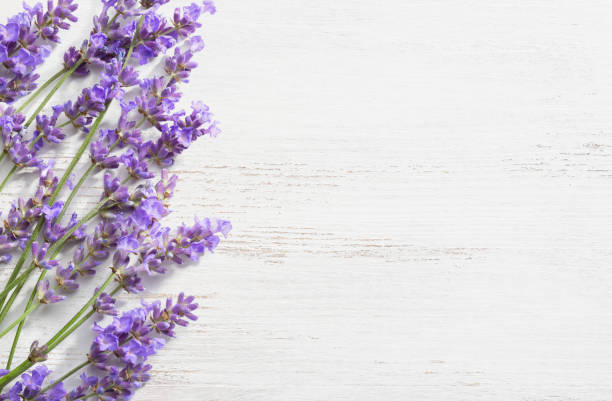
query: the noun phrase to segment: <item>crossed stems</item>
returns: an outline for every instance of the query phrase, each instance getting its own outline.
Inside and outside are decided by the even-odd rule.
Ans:
[[[32,263],[28,269],[17,278],[34,241],[37,237],[44,223],[44,215],[39,221],[17,263],[5,288],[0,294],[0,305],[4,304],[9,290],[17,286],[8,302],[0,313],[0,321],[4,318],[18,294],[23,287],[28,276],[35,267]],[[58,184],[49,202],[50,204],[54,203],[72,172],[93,139],[113,99],[110,99],[106,104],[103,112],[98,116],[88,134]],[[19,326],[15,335],[6,367],[10,368],[14,354],[23,325],[28,314],[33,310],[32,306],[38,285],[46,275],[46,270],[43,270],[40,275],[27,304],[23,315],[26,315],[18,322]],[[36,115],[44,106],[63,82],[77,67],[73,67],[63,78],[38,108],[34,115],[27,122],[31,123]],[[57,255],[68,238],[79,227],[75,226],[64,235],[53,247],[53,256]],[[131,57],[135,46],[141,39],[135,34],[122,66],[122,70],[126,68]],[[95,209],[82,219],[79,226],[83,224],[86,218],[92,219],[101,211]],[[79,181],[81,185],[94,169],[90,168]],[[74,187],[69,199],[71,201],[79,187]],[[69,202],[64,204],[61,212],[63,217]],[[144,20],[144,16],[141,16],[138,27],[140,28]]]
[[[86,314],[87,309],[91,308],[96,299],[118,273],[113,271],[103,284],[90,299],[45,345],[45,355],[50,352],[94,314],[93,308]],[[8,303],[0,313],[0,323],[4,318],[14,299],[24,284],[31,271],[35,269],[34,263],[21,275],[17,277],[34,240],[38,235],[44,222],[44,217],[41,217],[5,288],[0,294],[0,306],[4,303],[9,290],[17,286]],[[53,76],[21,106],[19,110],[23,110],[38,95],[61,76],[60,80],[43,101],[26,123],[26,127],[30,125],[37,115],[46,105],[68,77],[83,63],[81,59],[77,64],[67,71],[62,70]],[[55,201],[73,170],[91,141],[112,101],[112,98],[107,104],[104,111],[97,118],[89,134],[79,149],[59,183],[50,203]],[[33,303],[36,290],[36,285],[24,312],[17,320],[0,333],[1,338],[19,323],[19,327],[15,336],[7,367],[9,368],[12,360],[21,329],[27,317],[37,306],[40,302]],[[101,212],[100,204],[104,204],[107,199],[102,201],[74,227],[51,247],[53,257],[57,255],[66,241],[78,227],[95,217]],[[0,390],[12,380],[36,363],[28,358],[6,375],[0,379]],[[93,170],[96,164],[93,164],[80,179],[61,210],[59,218],[61,218],[80,187]],[[127,54],[122,69],[126,67],[138,39],[136,34]],[[70,371],[59,380],[63,380],[92,362],[86,361]],[[0,185],[0,192],[17,167],[15,165],[9,174]],[[42,270],[38,283],[44,278],[47,270]],[[111,292],[112,296],[123,287],[119,285]],[[57,382],[43,389],[43,392],[54,386]],[[145,116],[137,125],[140,126],[145,120]],[[143,24],[143,17],[140,18],[139,27]],[[5,155],[6,151],[0,157],[0,162]],[[96,395],[92,393],[85,397],[86,398]],[[117,141],[111,148],[115,147],[118,143]],[[115,14],[112,21],[119,15]]]

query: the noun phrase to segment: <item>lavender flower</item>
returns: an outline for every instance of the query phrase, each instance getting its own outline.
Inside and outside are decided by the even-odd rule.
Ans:
[[[45,258],[49,245],[48,243],[44,243],[40,244],[36,241],[32,243],[31,249],[33,264],[41,269],[49,270],[58,266],[59,262],[55,260],[45,260]]]
[[[232,228],[228,221],[215,219],[197,219],[190,225],[183,224],[174,230],[162,221],[170,213],[169,204],[179,178],[164,169],[201,136],[215,137],[220,131],[207,105],[194,101],[188,111],[177,107],[181,97],[180,84],[187,83],[195,67],[194,54],[204,48],[202,37],[194,35],[202,15],[215,12],[214,4],[207,1],[176,9],[171,20],[156,12],[158,7],[170,0],[102,0],[102,11],[95,19],[91,32],[80,48],[71,48],[64,55],[65,74],[85,75],[99,70],[99,82],[82,90],[78,98],[53,107],[49,114],[32,116],[25,122],[25,117],[11,107],[0,105],[0,134],[4,153],[17,168],[34,167],[40,177],[33,197],[14,201],[0,228],[0,262],[9,261],[15,248],[27,249],[18,262],[19,268],[29,254],[33,265],[43,271],[23,315],[9,327],[20,326],[37,305],[56,303],[65,299],[56,290],[70,292],[78,289],[80,279],[95,275],[100,265],[112,256],[109,275],[102,288],[115,281],[116,288],[108,293],[98,289],[82,310],[44,346],[34,341],[27,360],[0,378],[0,390],[13,379],[18,379],[0,400],[78,400],[93,397],[106,400],[127,399],[151,377],[147,359],[165,345],[164,337],[174,337],[176,328],[196,319],[194,297],[180,294],[176,301],[154,302],[119,315],[113,295],[119,288],[131,294],[143,291],[143,275],[162,275],[171,266],[197,260],[207,252],[212,252]],[[74,20],[75,0],[48,1],[47,10],[40,5],[30,8],[20,17],[0,27],[0,62],[10,75],[6,79],[0,70],[0,101],[10,102],[35,87],[35,69],[49,52],[48,44],[58,41],[58,32]],[[95,376],[81,375],[82,384],[68,392],[62,383],[43,386],[50,372],[40,365],[26,373],[29,367],[46,359],[51,350],[94,312],[113,317],[112,322],[104,327],[94,323],[95,338],[90,347],[88,362],[102,372]],[[76,192],[89,174],[104,169],[100,202],[83,218],[94,219],[92,233],[75,212],[65,225],[60,220]],[[46,146],[59,144],[76,131],[89,134],[61,181],[53,175],[53,162],[43,160]],[[59,201],[62,189],[77,162],[88,147],[92,165],[78,182],[65,204]],[[169,54],[164,60],[164,75],[142,79],[134,62],[143,65],[164,54]],[[105,114],[114,99],[120,106],[120,118],[110,128],[98,130]],[[67,240],[79,242],[66,268],[54,259]],[[9,308],[24,283],[19,283],[5,306]],[[44,275],[50,269],[55,269],[54,289]],[[144,181],[155,177],[158,166],[163,168],[158,182]]]
[[[57,295],[54,290],[50,288],[50,284],[48,280],[46,280],[39,283],[37,291],[37,297],[38,301],[42,304],[47,304],[56,303],[61,301],[65,299],[65,296]]]
[[[8,391],[0,396],[0,400],[20,401],[26,399],[35,399],[41,401],[80,400],[95,395],[98,399],[111,400],[128,399],[140,388],[150,380],[151,365],[147,363],[148,358],[156,354],[165,344],[165,339],[158,336],[175,337],[174,329],[177,325],[187,326],[189,320],[197,320],[196,316],[191,312],[197,308],[193,295],[185,297],[181,292],[175,304],[169,297],[163,305],[159,300],[150,304],[142,302],[142,306],[123,313],[120,317],[115,317],[111,323],[104,327],[94,323],[93,329],[96,334],[86,359],[101,373],[94,375],[81,374],[81,384],[67,392],[62,382],[56,383],[49,389],[45,382],[50,376],[51,372],[46,366],[40,365],[21,375],[20,379]],[[38,362],[46,360],[48,352],[47,347],[35,341],[31,346],[29,361]]]
[[[51,44],[59,42],[58,32],[62,29],[69,29],[69,21],[75,23],[77,19],[73,13],[77,8],[77,4],[73,4],[73,0],[58,0],[57,3],[48,0],[46,12],[41,2],[32,7],[24,5],[24,12],[10,18],[6,25],[0,25],[0,61],[9,77],[0,77],[0,101],[11,103],[35,89],[38,76],[35,72],[37,66],[41,64],[51,51]]]
[[[101,293],[97,298],[94,304],[94,309],[98,314],[104,315],[117,316],[118,313],[115,307],[116,299],[110,295],[106,293]],[[93,293],[97,293],[98,289]]]
[[[101,141],[93,141],[90,146],[91,151],[90,156],[92,162],[102,169],[113,169],[119,167],[119,157],[110,155],[110,147]]]
[[[21,376],[21,380],[13,385],[8,394],[3,394],[0,399],[4,400],[17,401],[34,397],[41,391],[44,380],[48,377],[51,372],[45,365],[35,367],[30,373],[25,373]]]
[[[62,266],[58,266],[56,272],[56,280],[59,287],[67,291],[73,291],[77,289],[79,285],[76,281],[78,277],[78,273],[75,271],[75,267],[73,263],[71,263],[65,268],[60,267]]]

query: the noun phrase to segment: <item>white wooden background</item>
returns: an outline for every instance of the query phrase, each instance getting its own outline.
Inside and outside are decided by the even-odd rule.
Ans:
[[[217,0],[218,14],[205,20],[206,51],[197,58],[202,68],[189,87],[187,99],[204,99],[223,123],[223,134],[215,140],[202,140],[172,169],[181,175],[172,221],[179,223],[195,214],[231,218],[235,229],[215,255],[149,285],[148,300],[184,291],[198,296],[200,320],[154,358],[154,380],[137,395],[136,400],[234,401],[415,400],[612,400],[612,206],[612,2],[600,0],[389,0],[385,1]],[[47,338],[91,291],[93,283],[73,297],[75,303],[38,311],[27,327],[18,356],[22,359],[31,340]],[[91,336],[88,326],[60,347],[48,366],[60,373],[80,361]],[[99,5],[95,0],[81,0],[80,21],[64,43],[79,43]],[[4,205],[17,196],[29,176],[22,176],[1,196]],[[18,10],[20,1],[4,0],[3,15]],[[95,202],[93,180],[81,205]],[[72,155],[65,147],[57,159],[64,166]],[[64,99],[74,96],[78,82],[63,93]],[[8,346],[4,338],[0,358],[5,359]],[[137,299],[121,297],[126,308]]]

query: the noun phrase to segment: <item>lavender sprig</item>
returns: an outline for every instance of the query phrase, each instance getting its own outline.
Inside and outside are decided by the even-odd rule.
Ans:
[[[159,301],[148,303],[142,302],[142,306],[126,312],[104,327],[94,324],[93,329],[96,334],[85,361],[57,379],[43,387],[44,382],[52,372],[43,365],[37,366],[28,373],[21,374],[21,379],[11,386],[8,392],[0,395],[0,400],[77,400],[93,395],[106,400],[127,399],[150,379],[149,372],[152,366],[147,363],[148,359],[165,346],[165,337],[175,337],[174,327],[179,326],[187,326],[189,322],[197,319],[193,312],[198,306],[193,296],[185,296],[182,292],[174,303],[170,297],[163,304]],[[93,366],[101,373],[90,376],[83,373],[81,377],[81,384],[69,391],[65,389],[63,381],[89,365]],[[33,364],[46,358],[50,347],[40,346],[35,342],[32,347],[28,361]]]
[[[71,22],[76,22],[78,18],[73,14],[78,6],[71,0],[60,0],[56,2],[49,0],[46,9],[40,2],[31,8],[24,3],[24,12],[10,18],[5,25],[0,25],[0,61],[3,69],[0,73],[0,101],[7,103],[12,103],[36,88],[36,81],[39,76],[35,73],[36,67],[40,65],[51,52],[51,44],[59,42],[58,32],[62,29],[68,29]]]
[[[116,248],[111,268],[119,287],[128,292],[139,292],[144,290],[141,283],[141,275],[165,274],[168,264],[182,264],[184,258],[196,261],[207,251],[212,252],[220,242],[219,234],[227,236],[232,226],[228,221],[212,219],[196,220],[192,226],[181,225],[173,236],[170,227],[164,227],[159,223],[169,212],[166,205],[173,193],[178,176],[168,176],[167,172],[163,170],[161,180],[154,186],[139,186],[129,195],[117,180],[112,180],[108,174],[105,193],[101,204],[113,218],[101,220],[93,234],[74,253],[72,262],[64,269],[53,258],[59,250],[56,244],[46,260],[48,244],[33,243],[32,252],[34,256],[31,268],[41,268],[41,276],[33,303],[28,304],[24,313],[0,333],[0,338],[8,333],[13,327],[22,322],[41,304],[49,304],[61,301],[66,298],[54,292],[61,288],[71,291],[78,289],[78,276],[91,276],[96,274],[95,268],[110,256],[110,249]],[[46,271],[56,269],[56,286],[52,290],[48,281],[43,281]],[[136,262],[128,266],[130,259],[129,255],[137,256]]]
[[[21,249],[22,253],[4,290],[0,292],[0,322],[4,319],[32,271],[39,270],[40,275],[22,315],[0,332],[0,338],[18,325],[8,362],[10,366],[22,328],[29,315],[41,305],[50,305],[67,299],[70,292],[77,291],[81,278],[94,276],[106,259],[111,258],[108,276],[85,305],[47,342],[32,344],[28,358],[0,379],[0,389],[22,374],[21,378],[1,399],[76,399],[92,397],[103,399],[129,398],[148,378],[149,366],[143,363],[152,352],[140,343],[148,334],[145,329],[132,327],[126,339],[112,327],[100,328],[87,361],[106,371],[101,377],[84,376],[82,385],[69,393],[59,381],[40,389],[48,372],[39,366],[27,374],[29,368],[47,358],[51,351],[96,313],[117,316],[114,294],[122,290],[132,294],[144,291],[142,275],[163,275],[170,266],[189,260],[197,261],[206,251],[212,252],[232,227],[228,221],[212,219],[196,220],[193,225],[183,225],[174,230],[161,222],[169,213],[168,204],[178,179],[162,169],[174,164],[176,158],[201,136],[217,136],[219,129],[207,106],[195,101],[190,110],[176,110],[180,97],[179,84],[187,82],[196,65],[192,55],[204,48],[203,39],[193,34],[201,25],[198,21],[202,14],[216,12],[210,1],[175,10],[172,20],[164,19],[156,10],[169,0],[103,0],[102,12],[95,18],[92,31],[80,48],[71,48],[65,53],[63,72],[51,78],[58,81],[32,115],[26,119],[20,112],[41,92],[37,92],[18,109],[5,108],[0,115],[0,133],[3,143],[3,156],[8,155],[14,167],[0,184],[0,191],[18,168],[34,167],[41,177],[37,191],[29,200],[16,200],[0,233],[0,261],[9,261],[14,250]],[[174,336],[174,327],[194,318],[192,299],[181,296],[177,302],[146,308],[152,330],[167,336]],[[103,192],[98,204],[87,213],[75,214],[64,224],[62,218],[82,185],[96,170],[104,173]],[[75,130],[86,134],[64,175],[59,179],[52,175],[52,162],[44,160],[43,149],[63,142]],[[39,114],[69,76],[89,74],[101,70],[99,83],[84,90],[76,101],[53,106],[51,114]],[[141,66],[174,48],[164,61],[164,76],[140,78],[138,69],[128,63],[132,56]],[[118,99],[121,113],[115,129],[98,130],[113,99]],[[70,175],[86,150],[92,163],[74,186]],[[68,241],[80,242],[68,264],[55,258]],[[146,182],[131,188],[129,183],[153,178],[158,167],[162,167],[161,178],[155,185]],[[61,192],[66,183],[72,188],[68,198],[62,201]],[[50,39],[58,32],[48,29],[40,35]],[[108,357],[116,358],[123,365],[107,364]],[[32,260],[27,269],[18,274],[29,256]],[[56,271],[53,281],[46,279],[47,271]],[[85,224],[96,218],[91,234]],[[61,380],[82,368],[83,364],[64,375]],[[145,135],[146,128],[153,128],[154,136]],[[74,1],[59,0],[65,7]],[[47,18],[43,12],[38,20]]]
[[[113,81],[108,84],[110,85],[104,93],[108,96],[106,103],[105,108],[93,124],[92,129],[72,160],[66,171],[60,180],[56,189],[51,197],[52,204],[58,196],[62,187],[63,187],[89,143],[92,139],[94,134],[98,128],[111,102],[114,97],[110,97],[117,88],[117,81]],[[132,53],[137,38],[132,39],[128,52],[124,59],[122,68],[126,67]],[[26,252],[24,252],[14,269],[11,278],[15,278],[25,260],[24,256]],[[24,285],[20,283],[14,291],[14,296],[11,297],[10,304],[14,301],[15,297]],[[36,235],[32,236],[30,241],[35,238],[43,223],[42,218],[35,229]],[[33,292],[26,308],[29,308],[34,298],[34,292]],[[20,323],[16,337],[18,339],[22,325]],[[39,282],[44,278],[45,272],[43,271],[39,278]],[[9,366],[13,354],[12,350],[9,356]],[[0,300],[0,305],[4,300],[4,295]],[[7,313],[0,313],[2,317]],[[27,251],[29,245],[25,246]],[[7,310],[6,305],[3,309]],[[143,19],[141,16],[141,23]],[[75,69],[73,66],[72,71]]]

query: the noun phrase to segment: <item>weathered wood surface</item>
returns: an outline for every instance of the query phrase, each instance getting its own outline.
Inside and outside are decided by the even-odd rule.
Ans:
[[[188,87],[186,100],[205,99],[223,123],[223,134],[215,140],[202,140],[185,154],[173,170],[181,176],[172,221],[179,223],[195,214],[231,218],[235,230],[214,255],[149,285],[148,300],[184,291],[199,296],[201,319],[154,358],[154,380],[135,397],[140,400],[399,400],[612,400],[611,242],[612,212],[612,64],[609,19],[612,3],[603,1],[347,1],[217,1],[219,13],[205,21],[206,51],[197,57],[202,69]],[[22,358],[30,341],[58,329],[66,315],[89,296],[94,283],[75,295],[73,303],[38,311],[28,326],[18,354]],[[87,327],[57,351],[48,364],[60,373],[79,361],[92,335]],[[80,11],[81,21],[64,43],[78,43],[98,5]],[[5,203],[19,195],[29,176],[22,176],[0,197]],[[80,205],[91,205],[97,196],[92,181]],[[64,147],[56,158],[65,166],[74,147]],[[19,1],[4,1],[3,14],[17,10]],[[73,96],[79,85],[62,92],[65,100]],[[121,297],[126,307],[138,301],[133,297]],[[8,346],[4,340],[0,357],[6,358]]]

